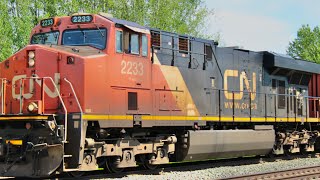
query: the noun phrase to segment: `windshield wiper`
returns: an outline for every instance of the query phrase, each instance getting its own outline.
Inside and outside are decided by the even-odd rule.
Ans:
[[[85,32],[84,33],[83,28],[82,30],[79,24],[78,27],[78,28],[83,35],[84,39],[86,39]]]
[[[99,28],[97,24],[94,24],[99,31],[102,37],[104,37],[104,35],[100,28]]]
[[[56,43],[59,36],[59,33],[55,32],[53,32],[54,39],[54,43],[55,41]]]

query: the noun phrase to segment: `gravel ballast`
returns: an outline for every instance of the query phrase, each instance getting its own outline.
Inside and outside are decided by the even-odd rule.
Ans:
[[[260,163],[247,165],[233,166],[235,165],[228,165],[217,167],[204,168],[200,170],[193,170],[189,166],[188,170],[184,167],[180,170],[168,171],[165,170],[156,175],[147,175],[131,174],[121,178],[116,178],[114,179],[129,180],[139,180],[143,179],[152,180],[161,180],[165,179],[169,180],[174,179],[182,180],[201,179],[205,180],[210,179],[221,179],[230,177],[237,176],[252,174],[269,172],[300,168],[303,167],[315,166],[320,165],[320,158],[299,158],[301,159],[285,160],[280,160],[273,162],[267,162],[261,161]],[[109,178],[98,178],[101,179],[111,179]],[[215,163],[221,163],[220,161]],[[194,169],[200,169],[198,167]]]

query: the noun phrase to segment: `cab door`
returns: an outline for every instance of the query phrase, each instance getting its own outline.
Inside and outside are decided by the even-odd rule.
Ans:
[[[110,71],[111,80],[111,87],[113,92],[119,96],[118,91],[121,89],[122,98],[118,99],[122,101],[117,105],[111,104],[110,109],[111,113],[139,114],[151,114],[152,105],[151,86],[151,63],[149,49],[149,35],[148,31],[143,31],[136,28],[130,28],[130,26],[123,26],[120,28],[115,28],[115,57],[113,60]]]

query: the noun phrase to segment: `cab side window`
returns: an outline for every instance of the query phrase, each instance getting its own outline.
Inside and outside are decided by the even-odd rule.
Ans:
[[[124,52],[128,54],[140,55],[145,57],[148,56],[148,39],[146,35],[144,34],[140,34],[136,32],[132,31],[117,31],[116,38],[116,50],[119,54],[120,53]]]
[[[142,56],[147,56],[148,52],[148,41],[146,35],[142,35]]]
[[[130,42],[129,49],[129,53],[134,54],[140,54],[139,49],[140,49],[139,44],[139,35],[137,34],[130,34]]]
[[[116,34],[116,52],[118,53],[122,53],[123,51],[123,33],[122,31],[118,31],[117,29]]]

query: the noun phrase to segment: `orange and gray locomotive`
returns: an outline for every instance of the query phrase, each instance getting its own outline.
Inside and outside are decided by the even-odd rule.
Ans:
[[[76,176],[84,172],[104,169],[114,172],[119,172],[125,168],[141,165],[150,169],[170,162],[274,154],[310,153],[319,151],[319,96],[320,65],[271,52],[256,52],[235,47],[220,47],[213,41],[164,31],[147,27],[131,22],[118,19],[102,14],[82,14],[44,19],[32,30],[29,45],[0,63],[1,101],[0,130],[0,163],[2,176],[43,177],[66,172]]]

